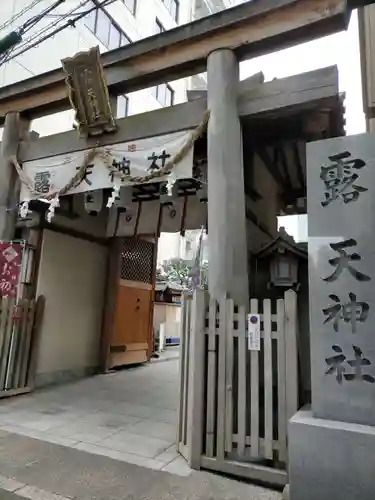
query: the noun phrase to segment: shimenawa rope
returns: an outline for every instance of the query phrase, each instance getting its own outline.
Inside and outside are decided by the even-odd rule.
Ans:
[[[210,116],[210,111],[206,109],[201,122],[198,126],[191,134],[189,138],[177,154],[167,162],[161,169],[144,176],[135,176],[120,174],[118,170],[112,166],[113,157],[108,149],[100,148],[94,148],[86,153],[83,163],[77,172],[65,186],[59,190],[54,191],[44,196],[35,190],[33,182],[24,172],[18,161],[16,156],[12,156],[8,159],[14,166],[21,181],[28,189],[31,195],[47,201],[51,201],[57,197],[68,194],[70,190],[78,186],[84,180],[88,165],[92,162],[95,157],[100,156],[108,169],[113,174],[120,177],[122,182],[128,182],[136,184],[142,184],[164,176],[170,174],[175,166],[183,160],[193,146],[197,139],[201,137],[205,130]]]

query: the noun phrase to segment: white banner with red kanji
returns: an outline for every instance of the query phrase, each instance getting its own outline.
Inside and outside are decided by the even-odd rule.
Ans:
[[[122,175],[143,176],[159,170],[180,151],[189,138],[191,131],[184,131],[171,134],[158,136],[125,143],[121,143],[105,147],[113,157],[113,165]],[[45,196],[49,193],[60,190],[69,182],[83,164],[85,155],[89,149],[72,153],[23,162],[23,170],[26,176],[30,179],[37,194],[31,195],[26,185],[22,185],[20,197],[21,201]],[[88,167],[85,177],[82,182],[67,194],[73,194],[101,189],[113,188],[113,176],[98,155]],[[193,147],[187,154],[174,168],[172,173],[175,179],[191,178],[193,166]],[[166,181],[168,176],[158,177],[157,181]],[[121,181],[122,186],[133,185],[127,181]]]

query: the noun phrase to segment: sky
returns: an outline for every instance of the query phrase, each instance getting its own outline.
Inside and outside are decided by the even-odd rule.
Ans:
[[[358,134],[366,131],[365,118],[363,111],[358,28],[358,19],[357,12],[353,11],[348,31],[332,35],[307,43],[241,63],[240,70],[241,79],[244,79],[262,70],[267,81],[276,77],[280,78],[337,64],[339,72],[339,92],[345,92],[346,122],[346,130],[348,135]],[[283,225],[288,233],[293,235],[297,241],[307,241],[307,216],[290,216],[282,218],[282,223],[279,219],[279,225]]]

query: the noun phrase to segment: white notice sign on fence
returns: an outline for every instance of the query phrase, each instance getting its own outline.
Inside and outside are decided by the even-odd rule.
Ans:
[[[260,314],[248,314],[248,350],[256,351],[260,351]]]

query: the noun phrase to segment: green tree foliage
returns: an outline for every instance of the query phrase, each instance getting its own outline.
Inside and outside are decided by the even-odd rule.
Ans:
[[[157,269],[156,277],[157,281],[164,281],[173,282],[190,289],[192,288],[192,279],[191,275],[194,268],[194,262],[178,258],[175,258],[165,262],[161,267]],[[202,262],[200,271],[201,281],[201,286],[207,289],[208,281],[208,262]]]

